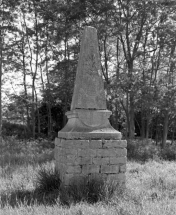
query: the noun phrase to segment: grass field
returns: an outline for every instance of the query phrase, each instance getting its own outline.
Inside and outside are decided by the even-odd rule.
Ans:
[[[86,202],[72,203],[68,206],[62,204],[58,196],[55,203],[48,201],[44,201],[36,195],[36,181],[37,175],[41,168],[54,169],[53,151],[48,142],[43,140],[44,141],[18,142],[10,141],[0,147],[0,215],[33,215],[31,214],[40,215],[48,214],[46,215],[98,215],[138,215],[136,214],[145,215],[176,215],[176,162],[172,161],[152,160],[145,162],[128,161],[127,165],[126,182],[126,188],[122,194],[118,192],[108,201],[103,201],[93,204],[89,204]],[[52,199],[52,196],[47,197]]]

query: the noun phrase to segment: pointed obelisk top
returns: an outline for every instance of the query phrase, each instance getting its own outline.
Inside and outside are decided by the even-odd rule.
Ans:
[[[105,110],[107,109],[106,105],[106,101],[103,81],[101,73],[101,68],[99,50],[98,45],[97,32],[95,28],[87,26],[84,30],[81,42],[81,45],[78,65],[77,69],[75,85],[74,90],[71,107],[71,110],[78,109],[88,109],[101,110]]]

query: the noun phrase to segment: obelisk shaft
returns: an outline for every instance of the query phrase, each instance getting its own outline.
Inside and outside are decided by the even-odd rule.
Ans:
[[[91,27],[86,27],[84,30],[81,43],[81,47],[77,71],[75,85],[74,90],[71,107],[71,110],[78,109],[87,109],[102,110],[106,110],[106,101],[104,89],[104,85],[101,73],[101,67],[99,51],[98,44],[97,32],[95,28]]]

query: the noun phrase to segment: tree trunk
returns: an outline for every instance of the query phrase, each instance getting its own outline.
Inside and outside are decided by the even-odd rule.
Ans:
[[[31,113],[32,117],[32,135],[34,139],[35,137],[35,95],[34,94],[35,90],[34,87],[35,89],[34,83],[33,81],[32,88],[32,109]]]
[[[126,124],[126,138],[129,138],[130,126],[130,121],[129,108],[129,95],[127,92],[126,106],[126,119],[127,117]]]
[[[119,130],[118,121],[118,105],[116,101],[115,106],[115,129],[118,130]]]
[[[47,106],[48,122],[48,138],[51,134],[52,130],[52,121],[51,106],[51,96],[50,81],[49,75],[48,62],[48,32],[47,34],[47,38],[45,52],[45,65],[46,69],[47,85]]]
[[[0,29],[0,145],[2,142],[2,97],[1,99],[2,91],[2,34]]]
[[[164,148],[165,148],[166,144],[167,136],[168,132],[168,128],[169,116],[169,111],[167,110],[166,109],[164,119],[163,132],[162,143],[161,147]]]
[[[158,115],[156,118],[156,127],[155,140],[157,146],[158,144]]]
[[[142,141],[145,137],[145,120],[144,111],[142,107],[141,109],[141,134],[140,134]]]
[[[134,98],[131,92],[130,95],[130,104],[129,119],[130,120],[129,124],[130,122],[129,127],[129,138],[132,139],[134,138],[135,131],[134,116]]]
[[[35,95],[36,107],[37,115],[37,119],[38,123],[37,124],[38,134],[42,133],[41,132],[41,128],[40,123],[41,125],[40,120],[40,116],[38,103],[38,99],[36,89],[35,90]]]
[[[150,117],[149,112],[146,117],[146,136],[145,136],[147,140],[149,137],[149,123]]]
[[[27,118],[26,122],[27,128],[27,132],[30,132],[31,134],[30,125],[30,121],[29,110],[28,95],[27,89],[26,78],[26,69],[25,56],[25,52],[24,48],[25,44],[24,45],[24,40],[23,38],[22,49],[22,53],[23,61],[22,59],[23,69],[23,81],[24,89],[25,99],[25,103]]]
[[[133,73],[133,59],[132,59],[127,63],[128,67],[128,76],[130,81],[129,86],[129,113],[130,124],[129,137],[131,139],[133,139],[135,134],[135,129],[134,116],[135,110],[134,99],[133,84],[133,79],[132,81]]]

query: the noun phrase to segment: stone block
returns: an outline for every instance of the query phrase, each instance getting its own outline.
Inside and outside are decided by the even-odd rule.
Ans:
[[[57,166],[57,170],[58,170],[60,174],[64,175],[66,171],[66,165],[63,163],[57,163],[56,166]]]
[[[65,183],[63,184],[67,186],[70,185],[71,181],[74,176],[74,174],[65,174],[65,175],[62,182]]]
[[[60,147],[56,147],[56,152],[54,152],[58,154],[55,156],[59,156],[57,157],[61,156],[65,156],[65,150],[64,149]]]
[[[99,157],[95,157],[94,159],[93,157],[92,163],[94,164],[101,165],[105,164],[109,164],[109,159],[110,161],[109,157],[105,157],[101,158]]]
[[[96,150],[97,154],[96,152],[97,156],[98,157],[110,157],[111,155],[111,154],[110,150],[106,149],[98,149]]]
[[[96,150],[94,149],[78,149],[78,157],[96,157]]]
[[[126,148],[127,146],[127,141],[125,140],[103,140],[103,148]]]
[[[55,147],[59,147],[62,146],[61,139],[59,138],[55,138]]]
[[[91,140],[90,143],[90,148],[93,149],[101,149],[102,147],[102,140]]]
[[[69,163],[73,163],[72,164],[76,161],[77,157],[76,155],[72,155],[70,154],[66,156],[66,161],[65,162],[69,164]]]
[[[55,147],[54,152],[54,157],[56,161],[58,156],[59,147]]]
[[[115,173],[119,173],[119,166],[117,165],[102,165],[101,168],[101,173],[109,173],[107,174]]]
[[[107,176],[107,174],[97,173],[92,173],[91,175],[90,173],[88,179],[89,177],[89,181],[94,180],[99,181],[106,180]]]
[[[74,140],[73,144],[74,142],[74,147],[82,149],[88,149],[89,147],[89,140]]]
[[[113,151],[115,152],[116,156],[120,157],[123,156],[127,156],[127,149],[125,148],[115,148]]]
[[[57,156],[56,161],[59,163],[65,163],[66,161],[66,157],[62,155],[58,155],[60,156]]]
[[[81,166],[79,165],[69,165],[71,166],[67,166],[66,171],[66,173],[72,174],[73,173],[81,173]]]
[[[75,155],[76,156],[78,151],[76,150],[78,149],[70,148],[66,148],[64,151],[66,155]]]
[[[111,148],[107,149],[99,149],[95,150],[97,151],[97,157],[115,157],[119,156],[117,157],[121,156],[119,157],[124,156],[126,156],[126,149],[124,148]]]
[[[122,165],[120,165],[120,172],[122,173],[126,172],[126,164]]]
[[[82,165],[82,174],[88,174],[95,173],[99,173],[100,169],[100,166],[98,165]]]
[[[123,157],[112,157],[108,158],[110,159],[110,162],[108,163],[113,164],[122,164],[126,163],[127,159],[125,156]]]
[[[80,157],[78,158],[77,158],[75,162],[76,162],[81,165],[86,165],[84,164],[91,165],[92,163],[92,158],[90,157]]]
[[[73,149],[74,147],[73,140],[64,140],[62,144],[62,147],[66,149]]]

